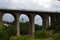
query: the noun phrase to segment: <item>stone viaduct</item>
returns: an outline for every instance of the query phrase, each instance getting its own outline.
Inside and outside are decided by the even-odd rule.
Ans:
[[[59,13],[58,12],[54,12],[42,11],[34,11],[22,10],[12,10],[4,9],[0,9],[0,25],[2,28],[2,16],[6,13],[11,13],[14,17],[15,19],[14,26],[16,29],[17,33],[16,33],[18,37],[20,34],[20,29],[19,22],[20,24],[19,19],[19,18],[21,14],[26,14],[29,18],[28,33],[29,35],[34,36],[35,28],[34,23],[34,19],[35,15],[40,15],[42,17],[43,23],[43,30],[47,30],[49,26],[49,15],[51,18],[51,24],[52,26],[55,22],[58,14],[59,16]]]

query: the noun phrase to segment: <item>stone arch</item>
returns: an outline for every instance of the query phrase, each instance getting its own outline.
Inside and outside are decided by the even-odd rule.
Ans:
[[[11,12],[5,11],[7,12],[3,12],[3,15],[7,13],[10,14],[15,18],[16,18],[16,16],[15,12]]]
[[[39,26],[41,26],[41,29],[43,24],[42,25],[43,21],[43,20],[41,16],[39,15],[35,15],[34,19],[34,23],[38,25]],[[40,29],[39,28],[39,30],[40,30]]]
[[[20,35],[20,31],[19,24],[19,12],[4,12],[3,15],[6,13],[8,13],[12,15],[13,15],[14,19],[15,19],[13,23],[15,31],[18,37]],[[17,14],[17,15],[16,16],[16,14]]]

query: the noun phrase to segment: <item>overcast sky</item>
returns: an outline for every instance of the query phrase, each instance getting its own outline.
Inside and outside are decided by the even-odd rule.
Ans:
[[[45,11],[55,11],[60,12],[60,1],[56,0],[0,0],[0,8],[3,9],[9,9],[22,10],[20,9],[32,10]],[[6,20],[7,15],[4,16],[6,17],[3,17],[4,20]],[[7,16],[12,18],[11,19],[12,21],[13,17],[9,15]],[[38,15],[37,18],[39,19]],[[23,16],[24,16],[24,15],[23,14]],[[10,18],[9,17],[9,19],[10,19]],[[39,20],[38,19],[38,21],[39,21]],[[41,23],[41,22],[40,21],[40,23]]]
[[[18,10],[22,9],[35,10],[42,10],[47,11],[45,10],[52,11],[60,11],[60,4],[59,6],[60,2],[60,1],[56,0],[0,0],[0,6],[1,4],[0,8],[3,8],[7,9],[5,8],[12,9],[20,9]]]

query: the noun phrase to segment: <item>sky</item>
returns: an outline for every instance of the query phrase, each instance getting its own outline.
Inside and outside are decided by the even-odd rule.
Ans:
[[[47,11],[60,12],[60,4],[59,6],[60,2],[60,1],[56,0],[0,0],[0,9],[9,9],[22,10],[20,9],[32,10],[43,11]],[[3,20],[7,21],[7,16],[8,17],[11,17],[9,18],[8,19],[9,21],[10,19],[10,21],[14,19],[10,14],[6,14],[5,16],[4,14]],[[36,18],[38,18],[36,22],[36,23],[41,24],[41,17],[37,16]],[[21,19],[23,17],[27,17],[23,15],[22,15]],[[24,20],[29,20],[27,18]],[[40,21],[40,23],[37,22]],[[40,18],[40,19],[39,20],[39,18]]]

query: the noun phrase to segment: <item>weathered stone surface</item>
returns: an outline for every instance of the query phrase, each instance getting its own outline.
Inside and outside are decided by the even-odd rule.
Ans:
[[[14,17],[15,19],[14,26],[16,29],[17,33],[16,33],[18,37],[20,34],[20,28],[19,24],[20,26],[19,22],[20,24],[19,20],[20,14],[24,14],[29,15],[28,18],[29,16],[29,20],[28,33],[29,35],[34,36],[35,35],[35,31],[34,20],[34,16],[37,15],[41,15],[43,23],[43,29],[46,30],[48,29],[49,25],[49,17],[50,13],[52,13],[54,15],[56,15],[55,11],[54,14],[53,12],[42,12],[38,11],[40,12],[36,11],[24,11],[12,10],[0,10],[0,27],[2,27],[2,18],[3,14],[7,12],[7,13],[11,13]],[[55,16],[53,17],[52,15],[51,20],[51,25],[53,25],[54,24],[56,19],[55,20],[56,17]],[[59,13],[58,15],[60,15]]]

